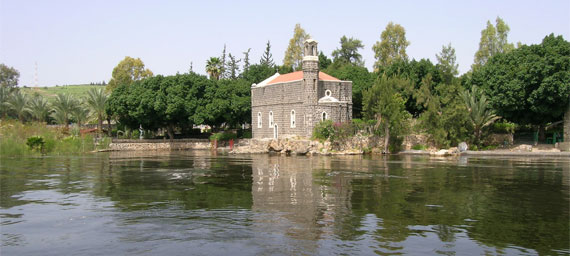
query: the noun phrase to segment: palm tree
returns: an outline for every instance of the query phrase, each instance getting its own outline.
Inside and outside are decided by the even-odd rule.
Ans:
[[[11,96],[12,92],[11,91],[8,87],[2,86],[0,86],[0,114],[1,114],[3,118],[5,118],[10,107],[9,100]]]
[[[28,102],[28,105],[26,109],[36,120],[40,122],[45,122],[46,118],[50,111],[50,107],[48,101],[42,97],[38,95],[37,95]]]
[[[475,143],[479,146],[482,133],[482,129],[490,125],[500,118],[499,116],[495,115],[494,111],[490,108],[485,94],[479,90],[478,86],[473,86],[470,93],[467,89],[461,93],[463,99],[469,112],[469,117],[473,126],[475,138]]]
[[[12,95],[9,100],[8,103],[11,109],[15,111],[17,115],[19,120],[24,123],[24,119],[26,112],[26,108],[28,100],[27,95],[21,92],[22,91],[17,91],[12,94]]]
[[[98,122],[98,133],[102,132],[103,119],[105,118],[105,105],[107,100],[107,96],[103,90],[104,89],[97,89],[93,88],[88,91],[88,97],[87,97],[85,102],[97,116]]]
[[[89,115],[89,109],[84,107],[83,104],[79,103],[80,104],[77,104],[75,108],[73,108],[70,114],[77,122],[78,127],[80,128],[83,122],[84,123],[86,121]]]
[[[70,95],[66,94],[57,94],[53,103],[52,104],[55,111],[54,117],[61,125],[62,121],[65,124],[65,128],[68,129],[69,127],[69,119],[71,114],[75,108],[77,108],[78,104],[77,100],[73,99]]]
[[[222,69],[221,65],[221,61],[220,58],[216,57],[211,57],[207,62],[206,68],[206,72],[209,74],[211,79],[213,79],[218,80]]]

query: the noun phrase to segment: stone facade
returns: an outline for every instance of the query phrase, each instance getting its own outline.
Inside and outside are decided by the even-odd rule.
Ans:
[[[307,40],[305,44],[302,74],[297,72],[281,75],[277,74],[258,84],[253,84],[251,89],[252,111],[252,128],[253,138],[281,138],[295,136],[311,137],[314,126],[324,118],[337,122],[346,122],[352,119],[352,82],[339,80],[319,71],[318,60],[317,42],[313,40]]]

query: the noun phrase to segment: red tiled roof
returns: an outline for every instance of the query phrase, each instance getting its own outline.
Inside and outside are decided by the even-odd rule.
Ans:
[[[267,84],[273,84],[286,82],[297,81],[303,79],[303,71],[296,71],[294,72],[280,75],[274,79],[268,82]],[[323,72],[319,72],[319,80],[336,81],[340,81],[340,80]]]

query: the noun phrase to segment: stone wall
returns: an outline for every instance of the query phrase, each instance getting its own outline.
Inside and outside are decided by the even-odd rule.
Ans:
[[[209,149],[211,146],[209,140],[195,140],[175,141],[171,142],[167,141],[158,141],[144,140],[138,141],[132,140],[128,140],[131,142],[123,141],[115,141],[109,145],[109,150],[116,151],[138,151],[171,150],[177,150],[200,149]]]

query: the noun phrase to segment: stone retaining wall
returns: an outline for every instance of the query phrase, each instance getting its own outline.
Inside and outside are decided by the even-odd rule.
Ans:
[[[199,141],[190,141],[158,142],[119,142],[121,143],[114,142],[109,145],[109,150],[116,151],[138,151],[161,150],[177,150],[200,149],[209,149],[211,146],[209,141],[205,140]]]

